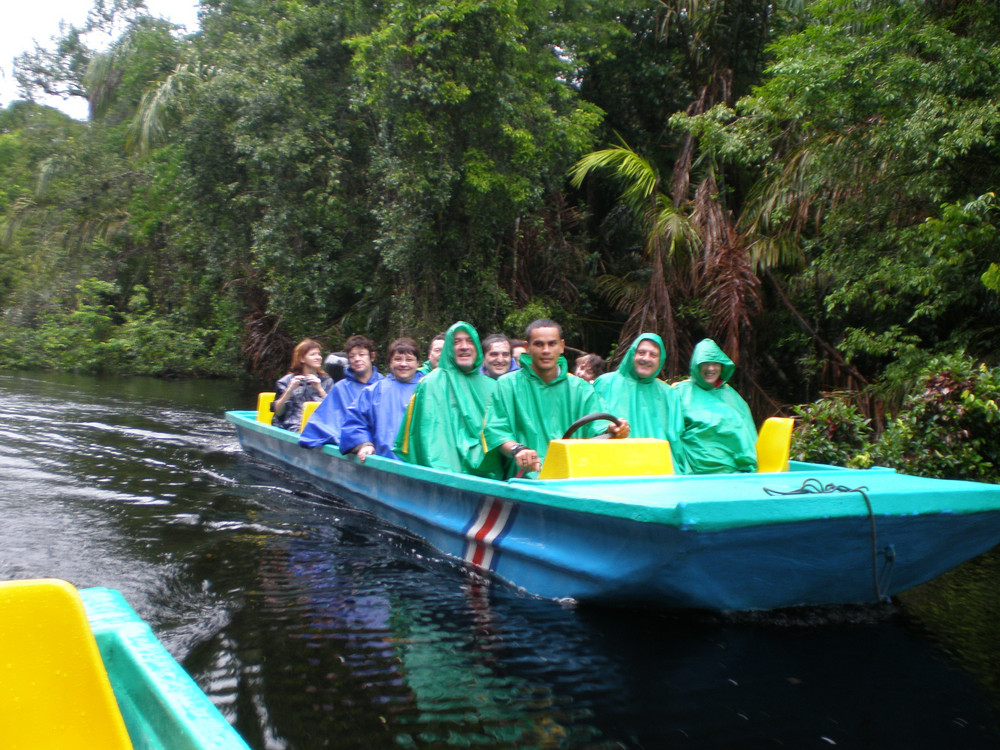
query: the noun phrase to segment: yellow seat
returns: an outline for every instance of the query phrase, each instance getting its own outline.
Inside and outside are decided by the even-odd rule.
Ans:
[[[539,479],[554,479],[590,477],[657,475],[672,474],[673,468],[669,441],[647,438],[589,440],[581,439],[559,439],[550,441],[543,466],[539,475]]]
[[[758,465],[758,472],[784,472],[789,470],[789,460],[791,436],[794,422],[792,418],[771,417],[766,420],[760,429],[756,445]]]
[[[303,410],[299,432],[301,433],[304,429],[309,419],[321,402],[317,401],[311,401],[303,403]]]
[[[44,579],[0,582],[0,734],[0,745],[6,750],[130,750],[132,746],[80,597],[75,588],[65,581]]]
[[[258,394],[257,407],[257,421],[268,424],[272,424],[273,413],[271,406],[276,396],[276,392],[262,392]]]

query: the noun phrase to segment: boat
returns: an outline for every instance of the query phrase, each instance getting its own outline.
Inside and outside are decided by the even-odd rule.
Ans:
[[[334,447],[300,448],[297,435],[268,425],[266,411],[227,411],[243,451],[416,535],[447,556],[462,560],[489,580],[502,580],[535,596],[586,603],[727,612],[880,602],[940,575],[1000,543],[1000,485],[917,477],[878,467],[863,470],[787,460],[792,420],[767,420],[757,446],[762,472],[733,475],[672,475],[665,440],[557,440],[552,442],[540,478],[501,481],[452,473],[372,456],[363,465]]]
[[[0,581],[0,716],[5,750],[209,750],[250,750],[246,744],[181,666],[174,660],[118,591],[107,588],[78,589],[59,579]]]

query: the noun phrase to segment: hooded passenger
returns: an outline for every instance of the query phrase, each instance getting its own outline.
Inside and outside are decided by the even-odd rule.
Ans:
[[[389,363],[390,375],[363,389],[355,402],[348,409],[341,430],[339,445],[342,454],[356,453],[362,463],[373,453],[384,458],[398,459],[392,449],[401,421],[418,383],[424,375],[418,371],[419,360],[416,342],[408,338],[401,338],[391,344],[389,352]]]
[[[345,377],[337,382],[327,396],[317,408],[302,431],[299,441],[300,446],[313,448],[326,444],[339,444],[340,432],[349,407],[353,404],[364,388],[384,378],[373,365],[375,354],[373,341],[363,336],[353,336],[345,344],[348,366]]]
[[[683,463],[681,456],[679,438],[683,424],[675,390],[657,377],[665,364],[666,354],[661,336],[653,333],[643,333],[633,341],[616,370],[599,376],[594,383],[594,388],[604,400],[611,414],[627,418],[631,426],[630,437],[664,439],[670,441],[676,471],[682,471]]]
[[[499,462],[495,459],[483,463],[484,456],[479,437],[488,400],[497,383],[478,370],[484,358],[478,334],[472,325],[460,321],[448,328],[437,367],[420,381],[411,400],[394,445],[394,453],[405,462],[439,469],[482,476],[499,476]]]
[[[580,378],[568,374],[568,364],[563,355],[565,348],[561,327],[549,318],[533,321],[527,328],[527,354],[521,356],[520,369],[499,379],[496,391],[491,398],[483,430],[483,448],[491,455],[508,457],[506,475],[510,477],[522,474],[532,479],[541,468],[550,440],[560,438],[575,421],[589,414],[608,411],[591,384]],[[592,437],[606,430],[613,437],[628,437],[627,419],[620,427],[601,421],[587,423],[581,430],[582,436]]]
[[[690,379],[675,386],[682,417],[681,448],[686,473],[706,474],[713,473],[751,472],[757,469],[756,446],[757,432],[748,404],[728,383],[735,370],[734,362],[710,339],[704,339],[694,348],[690,368]]]

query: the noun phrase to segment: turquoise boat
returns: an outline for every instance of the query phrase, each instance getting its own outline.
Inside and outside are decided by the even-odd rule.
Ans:
[[[5,750],[219,750],[249,750],[248,746],[116,590],[104,588],[76,589],[63,580],[0,581],[0,710]]]
[[[883,468],[857,470],[787,460],[787,429],[784,458],[768,470],[754,474],[697,476],[654,472],[668,470],[669,457],[655,470],[629,460],[664,441],[552,441],[542,477],[561,448],[569,452],[567,478],[499,481],[449,473],[372,456],[362,465],[333,446],[311,449],[298,446],[297,435],[265,424],[254,411],[228,411],[243,450],[424,539],[442,553],[465,562],[478,572],[541,597],[616,605],[634,605],[724,612],[877,602],[929,580],[1000,543],[1000,485],[914,477]]]

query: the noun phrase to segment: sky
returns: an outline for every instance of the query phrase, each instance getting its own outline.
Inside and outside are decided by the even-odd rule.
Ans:
[[[13,75],[13,59],[24,51],[33,50],[36,41],[44,47],[51,48],[54,44],[51,39],[60,35],[60,21],[79,27],[85,22],[88,11],[93,7],[93,0],[5,0],[0,29],[0,108],[6,107],[11,102],[18,98],[17,85]],[[197,30],[198,0],[146,0],[146,5],[151,14],[184,26],[190,32]],[[79,120],[87,117],[87,103],[77,97],[78,101],[63,101],[58,99],[42,102],[60,109]]]

